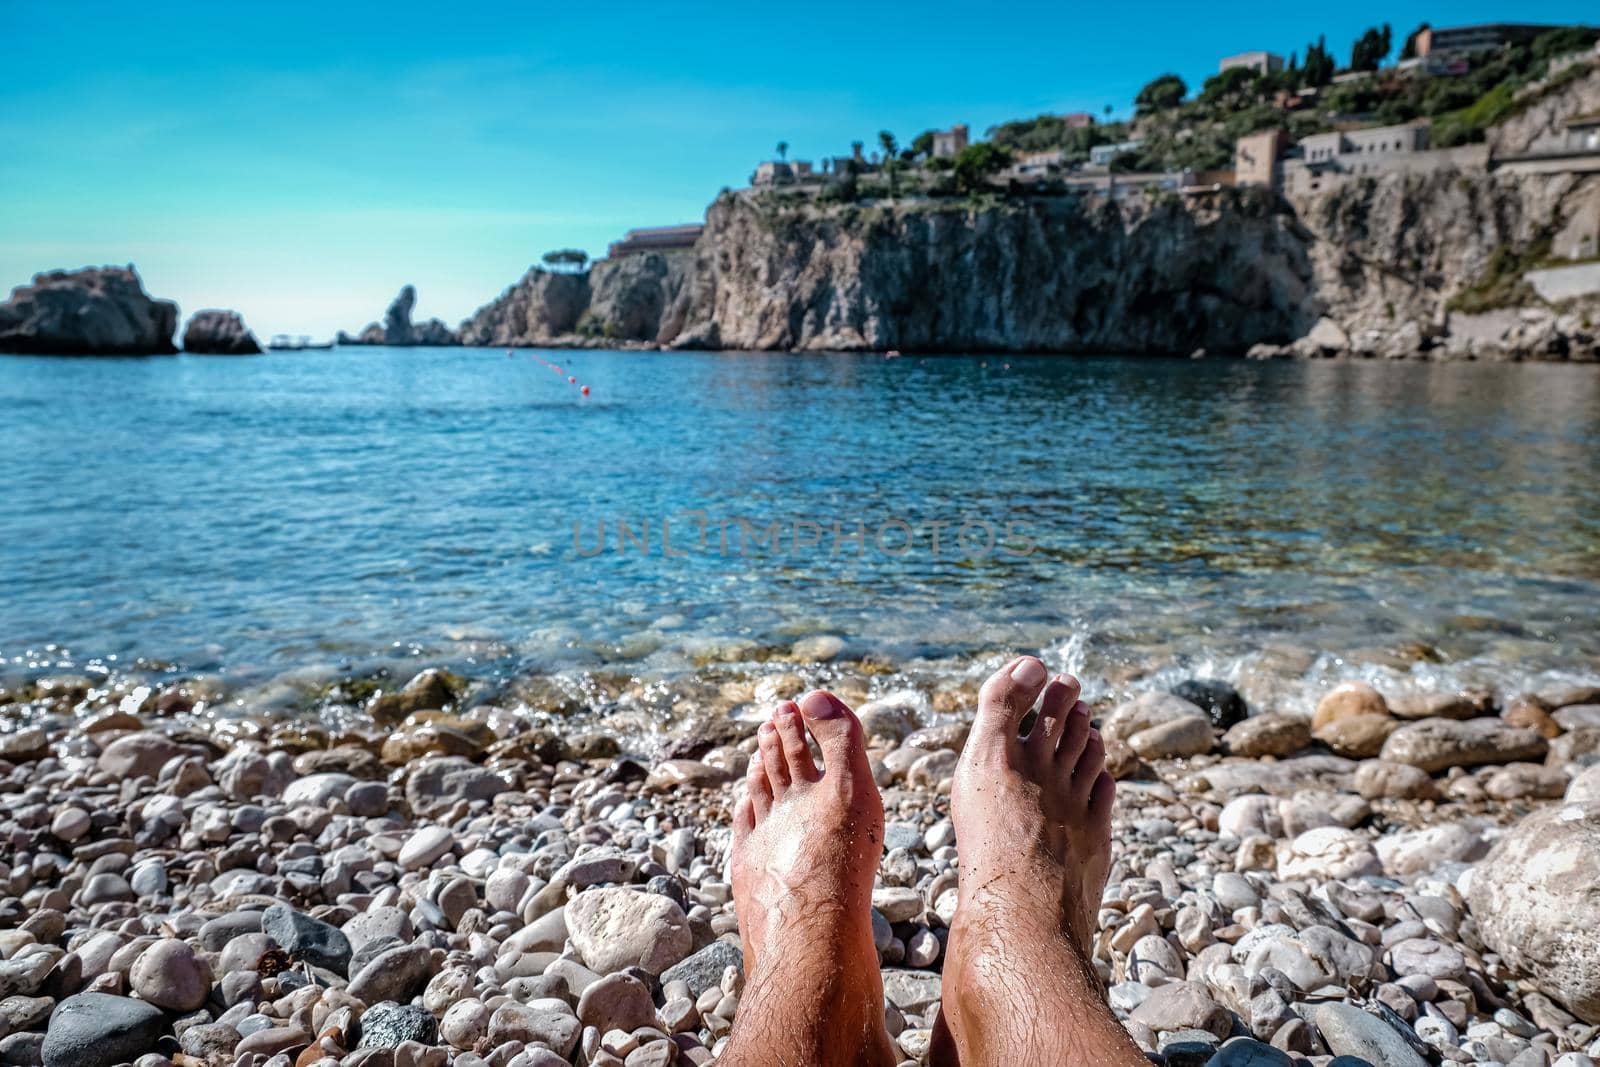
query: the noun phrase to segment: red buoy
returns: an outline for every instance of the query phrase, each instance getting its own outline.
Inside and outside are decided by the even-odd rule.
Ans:
[[[569,376],[568,379],[569,384],[577,384],[577,379],[573,376]]]
[[[581,395],[587,398],[590,394],[590,388],[587,384],[581,387]]]

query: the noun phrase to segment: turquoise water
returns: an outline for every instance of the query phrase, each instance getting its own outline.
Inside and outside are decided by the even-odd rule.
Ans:
[[[1551,670],[1591,675],[1600,656],[1600,367],[1202,362],[1115,358],[897,358],[849,355],[542,353],[593,388],[589,399],[523,351],[358,349],[249,358],[0,360],[6,479],[0,518],[0,653],[11,672],[139,664],[246,678],[402,657],[502,671],[678,668],[712,656],[755,659],[810,634],[838,635],[852,654],[878,653],[895,661],[965,657],[1003,648],[1051,648],[1065,660],[1223,670],[1264,646],[1286,642],[1336,659],[1361,649],[1427,646],[1427,668],[1518,680]]]

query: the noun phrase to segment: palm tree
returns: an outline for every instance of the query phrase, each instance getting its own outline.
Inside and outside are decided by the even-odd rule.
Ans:
[[[889,131],[885,130],[880,132],[878,139],[885,159],[890,159],[898,156],[898,145],[894,135]]]
[[[776,149],[781,161],[786,161],[786,157],[789,146],[787,141],[779,141],[776,147]]]

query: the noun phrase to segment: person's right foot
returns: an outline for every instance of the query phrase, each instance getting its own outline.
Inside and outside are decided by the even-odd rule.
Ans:
[[[1014,1067],[1072,1062],[1138,1065],[1147,1062],[1108,1008],[1091,962],[1095,920],[1110,863],[1110,823],[1116,783],[1104,769],[1104,746],[1090,722],[1076,679],[1063,675],[1051,680],[1039,659],[1024,656],[1003,667],[983,687],[973,728],[953,779],[952,808],[960,866],[958,909],[951,925],[944,970],[943,1005],[936,1036],[941,1062],[959,1060],[963,1067],[1005,1064]],[[1028,735],[1020,735],[1020,723],[1042,693],[1039,714]]]

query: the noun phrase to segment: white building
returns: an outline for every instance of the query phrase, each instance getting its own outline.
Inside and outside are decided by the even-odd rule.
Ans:
[[[1143,139],[1135,139],[1115,144],[1097,145],[1090,149],[1089,160],[1091,166],[1100,167],[1108,167],[1114,158],[1125,153],[1136,151],[1143,145]]]
[[[1278,72],[1284,68],[1284,60],[1282,56],[1262,50],[1244,52],[1223,58],[1219,62],[1218,73],[1224,73],[1229,70],[1238,68],[1251,69],[1262,75]]]

